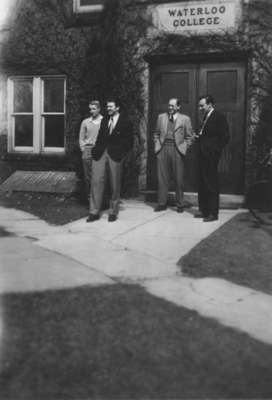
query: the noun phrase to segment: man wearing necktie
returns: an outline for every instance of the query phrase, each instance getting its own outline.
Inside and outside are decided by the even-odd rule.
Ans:
[[[154,210],[155,212],[164,211],[167,207],[167,203],[168,191],[171,174],[173,174],[176,191],[176,200],[177,212],[183,212],[184,208],[184,160],[188,147],[192,144],[193,134],[192,127],[190,118],[186,115],[180,113],[180,101],[176,98],[169,99],[168,108],[168,112],[159,115],[157,121],[156,128],[154,134],[154,150],[157,157],[158,183],[158,203]]]
[[[109,222],[113,222],[117,219],[119,208],[121,185],[121,172],[122,162],[129,151],[132,147],[133,143],[133,137],[131,124],[125,115],[120,112],[120,104],[117,99],[112,98],[107,100],[107,110],[108,116],[102,120],[95,145],[92,149],[93,169],[91,185],[90,206],[90,211],[86,222],[92,222],[99,219],[102,204],[107,172],[108,170],[110,180],[111,192],[110,209],[108,219]]]
[[[218,219],[219,203],[219,192],[218,169],[219,162],[223,149],[229,140],[229,130],[227,121],[224,115],[216,110],[215,111],[213,96],[207,95],[199,98],[199,109],[200,113],[203,117],[203,120],[199,134],[196,135],[198,147],[198,194],[199,212],[195,214],[195,218],[203,218],[204,222],[211,222]]]

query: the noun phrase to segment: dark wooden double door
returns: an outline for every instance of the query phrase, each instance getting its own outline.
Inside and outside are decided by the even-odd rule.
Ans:
[[[200,95],[208,93],[214,96],[216,108],[225,114],[229,123],[231,140],[225,149],[220,162],[219,169],[221,193],[239,194],[243,192],[244,174],[244,152],[245,90],[245,68],[243,63],[210,63],[206,64],[162,65],[151,68],[150,129],[148,161],[148,188],[157,189],[156,159],[153,148],[153,134],[158,114],[167,111],[167,107],[169,98],[177,97],[181,99],[181,112],[189,115],[195,132],[199,131],[200,119],[198,111],[198,99]],[[197,192],[197,159],[194,144],[186,155],[185,176],[185,190],[189,192]],[[174,188],[173,183],[170,184]]]

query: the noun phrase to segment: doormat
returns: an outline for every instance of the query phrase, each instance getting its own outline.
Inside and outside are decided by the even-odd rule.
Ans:
[[[78,191],[79,181],[77,177],[75,172],[47,171],[23,171],[19,170],[21,171],[16,171],[7,179],[0,185],[0,191],[9,192],[15,191],[32,192],[60,193],[61,194],[70,194]]]

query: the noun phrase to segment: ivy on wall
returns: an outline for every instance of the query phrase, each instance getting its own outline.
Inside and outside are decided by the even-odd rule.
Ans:
[[[39,74],[54,73],[65,74],[67,78],[66,146],[69,153],[77,152],[77,141],[80,122],[88,113],[88,99],[97,98],[104,103],[108,95],[114,95],[120,98],[123,108],[133,122],[135,137],[134,151],[126,162],[124,180],[126,191],[131,193],[135,187],[140,170],[141,156],[145,145],[139,129],[144,117],[146,104],[144,75],[147,67],[144,56],[165,54],[169,55],[207,53],[221,53],[231,54],[237,51],[246,53],[250,61],[248,67],[248,107],[250,116],[247,149],[247,162],[250,166],[272,143],[271,135],[272,113],[272,52],[271,41],[272,2],[268,0],[252,0],[243,6],[243,22],[237,34],[191,36],[169,35],[155,31],[144,1],[126,0],[107,0],[104,11],[101,16],[95,19],[88,15],[83,22],[74,20],[72,0],[21,0],[21,4],[17,11],[8,40],[4,45],[2,53],[2,67],[10,74]]]
[[[124,181],[127,191],[134,190],[139,172],[139,159],[142,148],[141,140],[138,130],[139,122],[143,115],[144,103],[142,95],[143,87],[141,76],[143,68],[136,51],[139,38],[145,35],[148,23],[144,13],[137,13],[134,2],[130,0],[111,0],[106,2],[105,11],[95,19],[91,16],[82,23],[74,23],[72,0],[23,0],[17,10],[17,16],[11,28],[11,32],[7,41],[3,46],[2,59],[2,68],[10,74],[30,75],[53,74],[63,74],[67,76],[67,103],[66,132],[66,146],[68,153],[78,153],[78,133],[81,120],[88,115],[88,103],[90,99],[99,99],[103,104],[107,97],[113,95],[119,98],[123,106],[123,111],[127,113],[133,124],[135,137],[134,151],[126,162]]]

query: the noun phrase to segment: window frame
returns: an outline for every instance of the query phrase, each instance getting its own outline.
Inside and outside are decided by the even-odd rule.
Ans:
[[[8,153],[30,153],[34,154],[65,153],[65,127],[66,105],[66,77],[63,75],[57,75],[45,75],[35,76],[31,75],[13,76],[8,77],[7,87],[8,89]],[[64,103],[63,112],[44,112],[44,79],[62,79],[64,84],[64,90],[63,97]],[[46,115],[63,115],[64,119],[64,143],[63,147],[44,147],[44,123]],[[16,80],[28,80],[32,79],[33,86],[32,105],[32,113],[19,112],[14,112],[14,84]],[[15,115],[33,115],[33,146],[15,146]]]
[[[80,0],[73,0],[73,7],[74,13],[78,14],[87,13],[98,13],[103,11],[104,9],[104,4],[93,5],[89,5],[83,6],[80,4]]]

